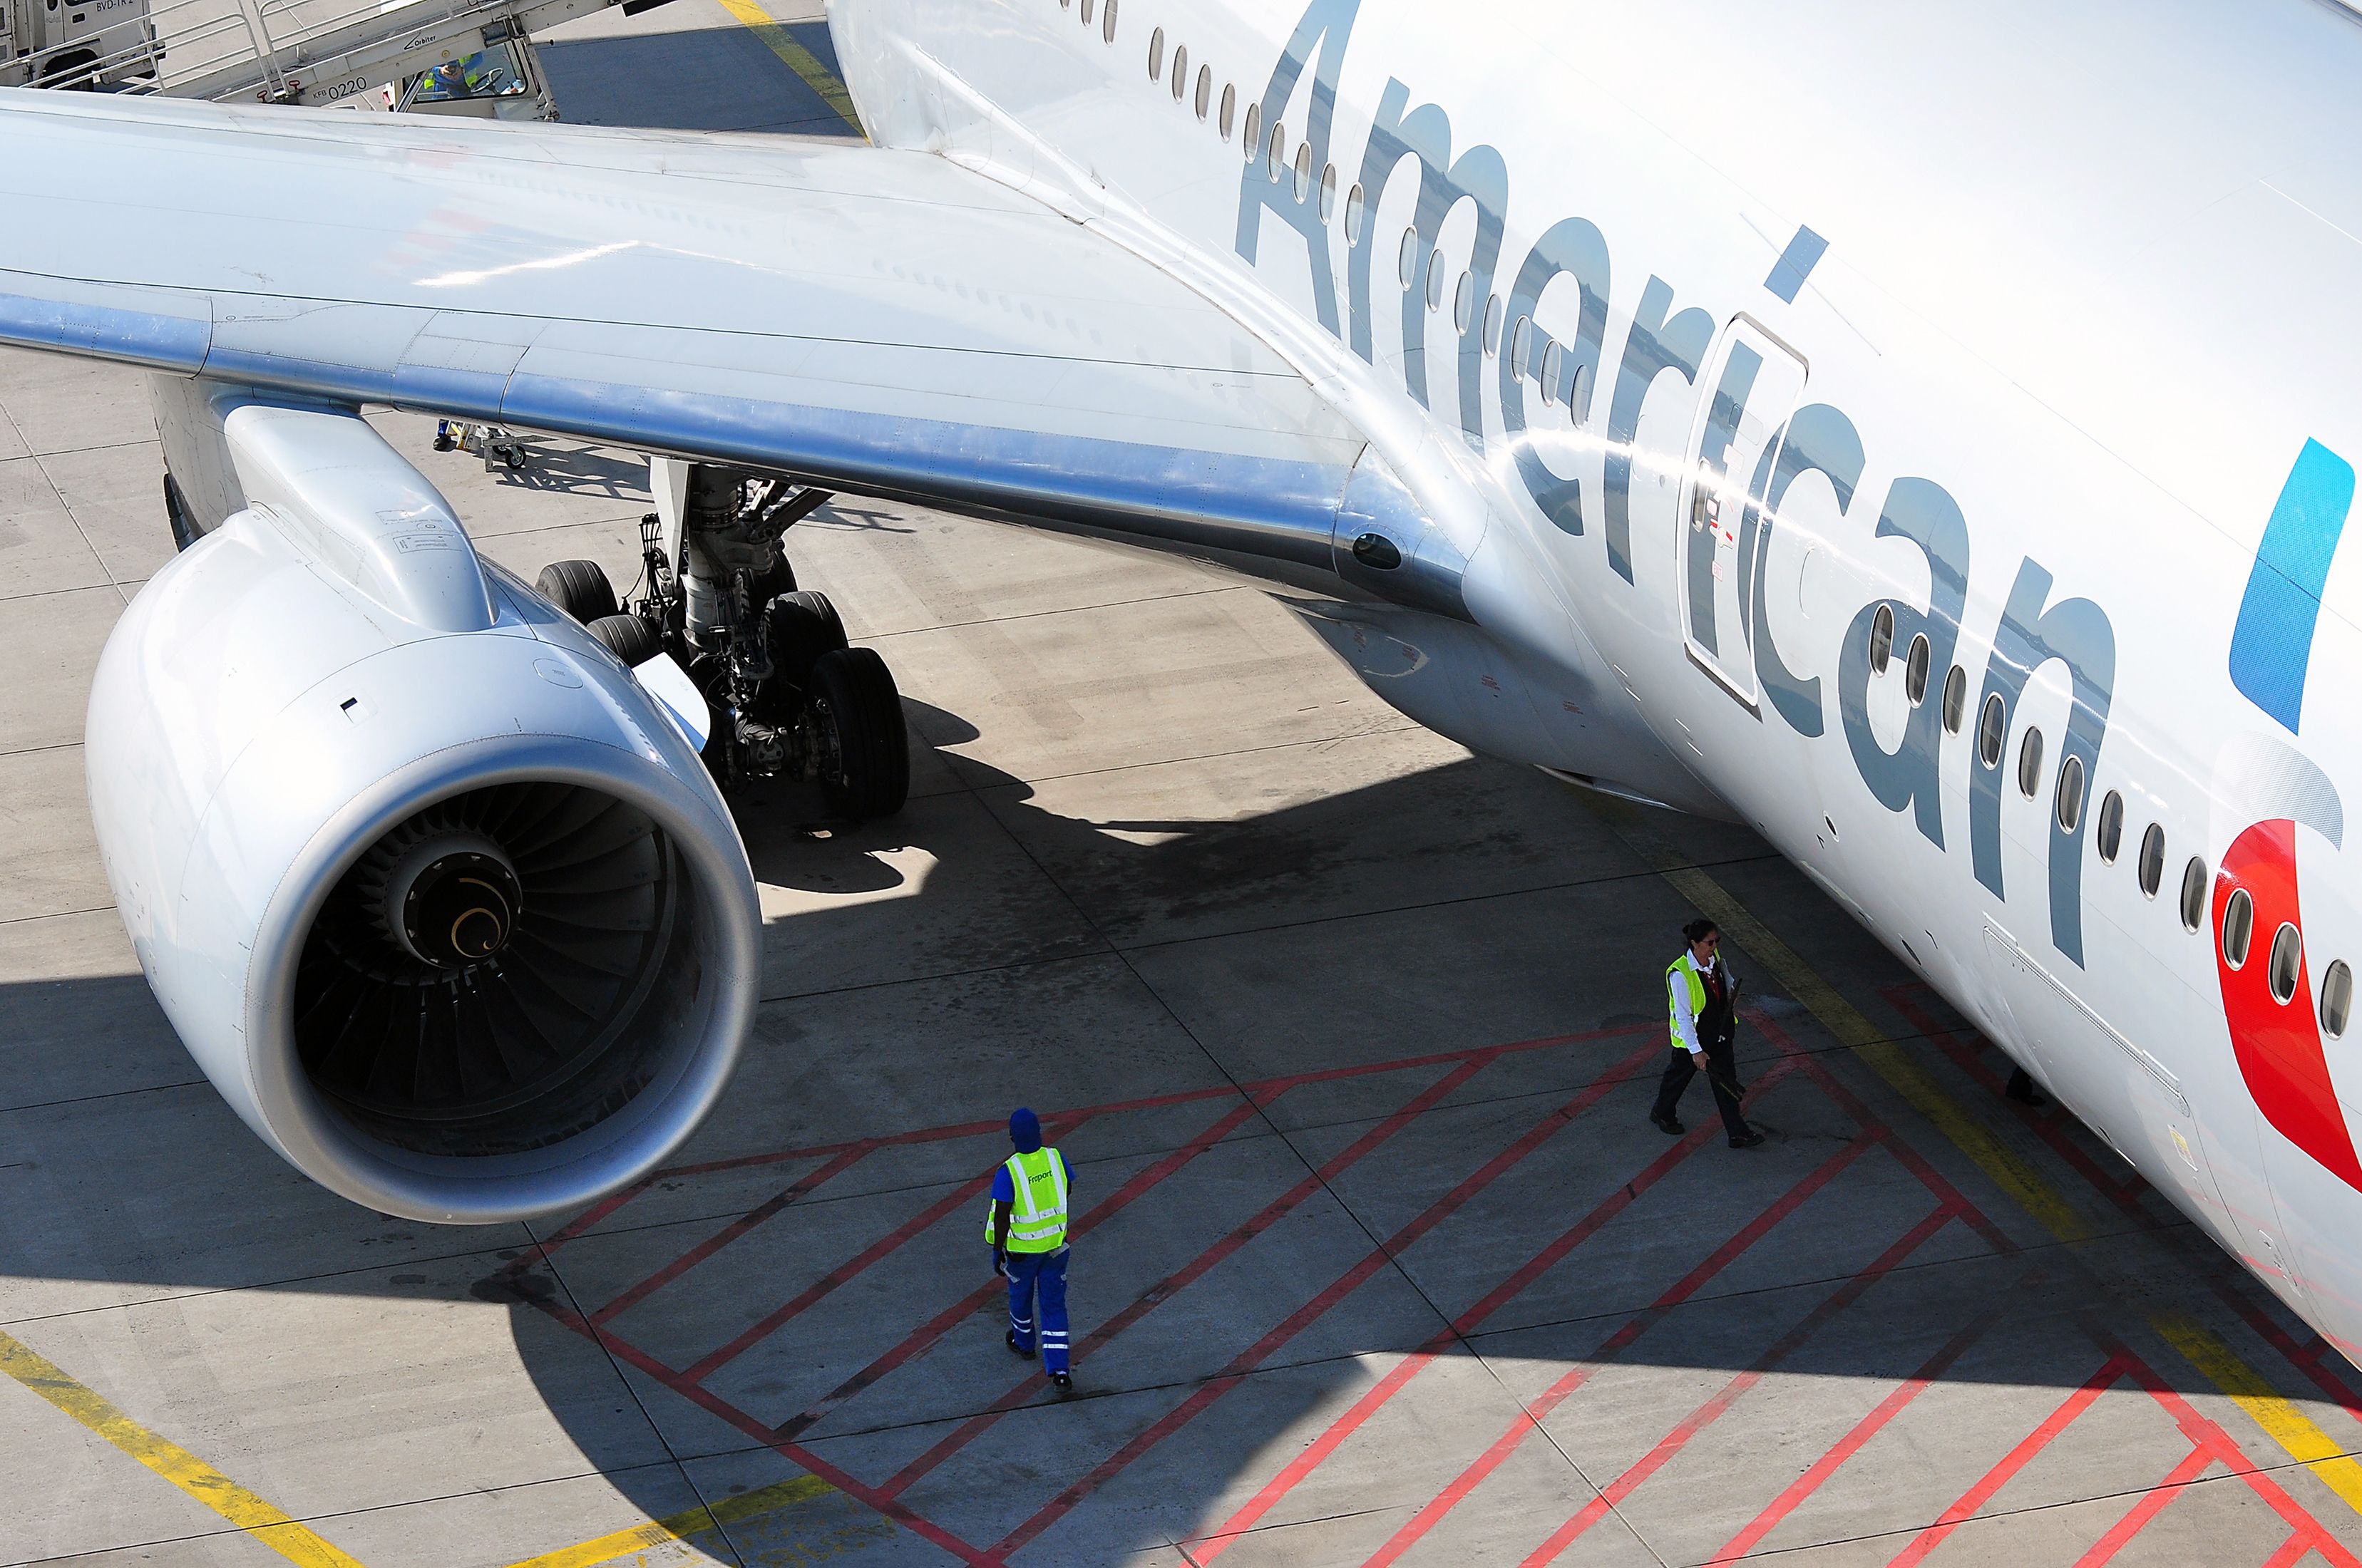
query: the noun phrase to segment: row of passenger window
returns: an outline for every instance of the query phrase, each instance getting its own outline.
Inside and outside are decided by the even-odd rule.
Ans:
[[[1098,19],[1103,42],[1112,45],[1117,36],[1118,0],[1105,0]],[[1061,8],[1073,8],[1077,11],[1080,23],[1087,27],[1093,23],[1096,0],[1059,0]]]
[[[2267,978],[2271,996],[2283,1006],[2292,1002],[2301,971],[2301,934],[2293,924],[2283,924],[2274,935],[2268,956]],[[2353,970],[2340,959],[2323,972],[2319,1001],[2320,1025],[2328,1037],[2341,1037],[2349,1021],[2353,994]],[[2222,948],[2224,962],[2234,970],[2242,969],[2251,953],[2254,918],[2253,900],[2243,887],[2230,894],[2223,918]],[[2053,815],[2062,833],[2076,832],[2084,809],[2087,784],[2082,758],[2070,753],[2059,764],[2054,785]],[[2195,934],[2207,924],[2210,870],[2202,858],[2192,856],[2184,868],[2178,910],[2186,930]],[[1978,763],[1988,770],[1999,768],[2006,738],[2007,708],[1998,693],[1989,696],[1981,711],[1977,739]],[[2160,891],[2168,848],[2163,825],[2152,822],[2143,834],[2135,869],[2143,894],[2153,900]],[[2113,865],[2121,855],[2125,804],[2116,790],[2104,795],[2095,826],[2095,849],[2102,863]],[[2044,738],[2039,727],[2028,726],[2021,736],[2014,779],[2024,798],[2036,799],[2043,784]],[[1914,708],[1924,702],[1930,675],[1931,646],[1925,632],[1914,635],[1904,659],[1904,696]],[[1872,615],[1867,652],[1872,674],[1882,677],[1891,665],[1895,629],[1893,605],[1882,603]],[[1946,732],[1959,734],[1965,718],[1967,674],[1956,663],[1947,675],[1939,715]]]
[[[1187,45],[1173,44],[1168,65],[1166,34],[1158,27],[1151,35],[1147,60],[1149,80],[1166,83],[1175,103],[1190,103],[1198,120],[1210,120],[1226,144],[1237,130],[1244,159],[1251,162],[1261,157],[1272,181],[1291,177],[1297,201],[1310,200],[1314,190],[1313,154],[1308,141],[1297,141],[1291,159],[1287,126],[1275,119],[1264,134],[1260,104],[1249,103],[1240,124],[1236,85],[1223,83],[1217,102],[1210,66],[1200,61],[1192,78]],[[1507,334],[1513,374],[1522,379],[1534,366],[1534,344],[1541,343],[1539,380],[1544,403],[1557,402],[1563,363],[1562,345],[1537,328],[1530,317],[1521,316]],[[1473,271],[1462,269],[1452,294],[1455,328],[1465,336],[1477,318],[1477,289]],[[1363,186],[1355,182],[1343,199],[1343,235],[1349,246],[1359,247],[1365,237],[1367,202]],[[1483,305],[1483,343],[1487,356],[1497,356],[1503,345],[1503,305],[1498,294],[1488,294]],[[1335,164],[1328,163],[1318,175],[1318,215],[1324,226],[1337,217],[1339,177]],[[1417,285],[1420,239],[1415,227],[1406,229],[1399,249],[1397,276],[1407,292]],[[1425,301],[1430,313],[1441,310],[1449,269],[1444,253],[1438,247],[1429,255]],[[1569,409],[1580,402],[1580,379],[1566,389]]]

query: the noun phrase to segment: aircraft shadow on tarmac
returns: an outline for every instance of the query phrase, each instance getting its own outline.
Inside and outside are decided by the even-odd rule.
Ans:
[[[2182,1359],[2119,1343],[2160,1308],[2302,1352],[2312,1337],[2064,1113],[1976,1102],[2088,1215],[2094,1240],[2059,1248],[1763,980],[1741,1064],[1769,1148],[1727,1152],[1698,1085],[1681,1141],[1644,1124],[1663,1026],[1650,1003],[1678,904],[1566,790],[1531,773],[1471,759],[1217,823],[1115,798],[1071,815],[1072,784],[1032,786],[939,750],[916,760],[933,788],[891,822],[831,830],[811,797],[779,789],[738,803],[771,914],[763,1018],[734,1093],[669,1171],[592,1223],[474,1234],[396,1223],[331,1198],[268,1155],[196,1076],[138,976],[0,987],[0,1308],[8,1321],[223,1288],[508,1306],[520,1359],[568,1439],[637,1506],[662,1516],[684,1506],[677,1455],[709,1497],[761,1486],[815,1461],[866,1490],[797,1510],[799,1550],[920,1527],[1006,1552],[1054,1530],[1097,1559],[1248,1519],[1238,1505],[1323,1431],[1383,1434],[1393,1411],[1473,1431],[1473,1456],[1527,1404],[1578,1457],[1586,1422],[1639,1420],[1629,1389],[1595,1416],[1582,1392],[1598,1365],[1856,1380],[1866,1409],[1905,1379],[2072,1390],[2125,1354],[2166,1390],[2214,1392]],[[1009,1102],[1039,1103],[1079,1171],[1075,1320],[1081,1398],[1059,1409],[999,1344],[1003,1321],[975,1226]],[[2007,1064],[1749,836],[1675,827],[1750,902],[1810,925],[1816,961],[1966,1101],[1992,1088]],[[976,738],[956,716],[911,703],[912,727],[938,750]],[[2275,1360],[2267,1371],[2293,1397],[2320,1399],[2338,1372]],[[318,1349],[367,1387],[373,1353],[359,1340]],[[1700,1398],[1695,1376],[1665,1377],[1665,1428]],[[1372,1382],[1405,1354],[1419,1356],[1382,1409]]]

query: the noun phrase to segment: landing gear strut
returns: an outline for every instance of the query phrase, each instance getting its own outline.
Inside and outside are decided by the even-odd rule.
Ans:
[[[783,544],[788,529],[830,498],[825,491],[711,466],[691,465],[676,530],[656,512],[642,519],[645,594],[621,602],[602,569],[588,561],[563,561],[544,568],[535,587],[629,666],[669,653],[704,695],[712,713],[704,762],[724,789],[767,778],[794,778],[820,784],[833,815],[860,820],[892,815],[903,806],[909,791],[909,754],[900,699],[889,670],[874,650],[849,647],[841,620],[824,594],[799,588]]]

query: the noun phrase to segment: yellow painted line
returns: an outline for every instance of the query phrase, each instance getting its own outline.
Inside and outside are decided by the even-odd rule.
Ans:
[[[2063,1243],[2085,1239],[2091,1233],[2071,1207],[2036,1170],[1994,1136],[1715,879],[1685,861],[1629,808],[1615,801],[1593,799],[1594,810],[1667,882],[1748,951],[1842,1044],[1850,1048],[2051,1234]],[[2308,1467],[2357,1514],[2362,1514],[2362,1465],[2293,1403],[2278,1394],[2221,1339],[2185,1316],[2158,1313],[2148,1319],[2156,1330],[2295,1460]]]
[[[1819,1020],[1828,1032],[1860,1057],[1969,1157],[1985,1174],[2055,1235],[2065,1241],[2084,1239],[2090,1233],[2079,1215],[2025,1161],[1971,1117],[1915,1062],[1713,878],[1687,862],[1625,807],[1601,803],[1599,808],[1616,832],[1646,859],[1663,879],[1737,941]]]
[[[2246,1411],[2267,1434],[2308,1468],[2357,1512],[2362,1514],[2362,1466],[2290,1401],[2280,1396],[2217,1336],[2195,1321],[2175,1313],[2153,1315],[2151,1322],[2189,1361]]]
[[[778,1510],[837,1490],[816,1477],[803,1475],[711,1506],[700,1506],[671,1516],[518,1562],[510,1568],[596,1568],[631,1552],[679,1541],[692,1535]]]
[[[845,86],[832,71],[754,0],[719,0],[725,9],[755,35],[857,134],[866,136]]]
[[[273,1506],[184,1450],[138,1425],[114,1405],[8,1334],[0,1332],[0,1371],[235,1526],[291,1562],[310,1568],[361,1568],[357,1561]]]

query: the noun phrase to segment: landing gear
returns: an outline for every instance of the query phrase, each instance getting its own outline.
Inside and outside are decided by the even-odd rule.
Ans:
[[[782,544],[787,530],[829,498],[826,493],[776,478],[753,478],[723,467],[691,466],[676,532],[656,513],[642,519],[645,594],[620,601],[603,570],[588,561],[561,561],[542,569],[535,587],[629,667],[668,652],[707,698],[712,721],[703,760],[725,789],[772,777],[818,783],[833,817],[860,820],[889,816],[902,807],[910,790],[907,735],[899,692],[884,661],[872,650],[849,647],[841,618],[824,594],[800,588]]]

